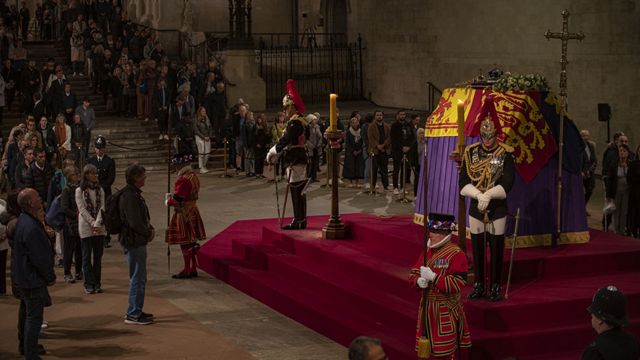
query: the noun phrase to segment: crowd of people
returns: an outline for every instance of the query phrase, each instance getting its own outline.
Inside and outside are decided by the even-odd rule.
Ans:
[[[613,136],[613,141],[608,143],[603,153],[601,171],[604,188],[605,202],[602,226],[608,232],[610,227],[617,234],[640,238],[640,145],[633,151],[629,145],[629,138],[622,132],[616,132]],[[598,163],[595,145],[590,139],[590,134],[588,130],[582,130],[581,135],[584,142],[582,173],[585,192],[585,203],[589,202],[596,185],[595,174]]]

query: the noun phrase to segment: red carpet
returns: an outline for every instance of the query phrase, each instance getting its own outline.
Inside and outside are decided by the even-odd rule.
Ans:
[[[342,217],[351,230],[351,239],[342,241],[322,240],[320,230],[327,220],[327,216],[311,217],[308,230],[288,232],[279,231],[276,219],[249,220],[236,222],[204,244],[199,253],[200,268],[289,317],[346,346],[358,335],[367,335],[381,338],[388,355],[393,359],[416,359],[413,349],[419,292],[408,285],[407,272],[421,251],[422,228],[412,223],[410,215],[383,218],[367,215],[353,214]],[[520,359],[577,359],[584,347],[595,337],[586,308],[597,288],[613,283],[627,295],[631,322],[629,330],[640,334],[640,241],[591,230],[591,243],[542,249],[516,249],[510,298],[499,303],[484,301],[464,302],[473,340],[471,359],[502,359],[507,356],[516,356]],[[465,299],[470,290],[470,284],[464,292]]]

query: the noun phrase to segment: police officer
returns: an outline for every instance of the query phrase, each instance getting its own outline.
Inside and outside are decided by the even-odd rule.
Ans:
[[[640,344],[635,336],[623,330],[623,327],[628,324],[626,304],[626,297],[614,286],[607,286],[609,287],[599,289],[594,296],[592,303],[587,309],[591,314],[591,325],[598,334],[597,338],[584,350],[581,360],[635,360],[640,358]]]
[[[103,135],[98,135],[95,140],[94,145],[95,151],[95,155],[91,156],[86,162],[97,167],[98,181],[104,192],[105,196],[105,202],[111,196],[112,192],[111,188],[115,180],[116,172],[115,163],[113,159],[106,154],[106,139]],[[110,236],[105,236],[105,247],[109,247]]]

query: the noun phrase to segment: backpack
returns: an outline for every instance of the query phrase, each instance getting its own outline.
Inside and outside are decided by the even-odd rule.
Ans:
[[[55,230],[59,231],[63,229],[65,224],[65,215],[62,209],[61,204],[61,194],[58,194],[49,205],[45,217],[45,222]]]
[[[107,233],[115,235],[120,233],[122,231],[122,227],[125,225],[120,215],[119,206],[120,198],[122,194],[123,190],[120,190],[110,196],[106,201],[105,208],[103,215],[103,223],[106,229]]]

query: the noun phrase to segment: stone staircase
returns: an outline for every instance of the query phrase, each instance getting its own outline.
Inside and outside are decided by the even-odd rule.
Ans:
[[[34,59],[40,69],[45,64],[48,58],[52,58],[58,63],[65,64],[65,72],[67,80],[72,84],[72,90],[80,103],[84,97],[88,97],[96,113],[96,127],[92,132],[92,139],[89,152],[93,154],[93,140],[98,135],[104,135],[109,143],[107,150],[110,156],[115,160],[117,172],[122,173],[129,164],[136,163],[141,164],[149,171],[166,171],[167,167],[168,147],[168,141],[158,140],[158,130],[154,121],[144,122],[135,119],[113,116],[108,108],[103,96],[95,93],[91,87],[89,75],[72,76],[67,51],[61,42],[32,41],[25,43],[29,59]],[[11,109],[5,109],[4,122],[0,127],[5,137],[9,135],[11,128],[22,120],[19,110],[20,99],[16,99]],[[222,168],[224,155],[222,149],[213,149],[208,168]]]

